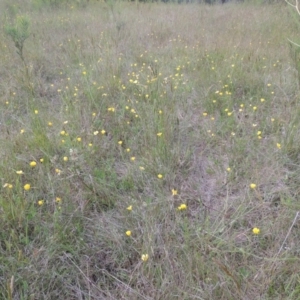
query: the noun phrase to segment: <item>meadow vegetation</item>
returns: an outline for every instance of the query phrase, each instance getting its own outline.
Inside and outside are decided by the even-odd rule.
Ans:
[[[299,17],[286,4],[230,3],[225,5],[141,3],[133,2],[76,2],[59,7],[47,5],[47,1],[16,1],[1,2],[0,63],[0,215],[1,221],[0,244],[0,299],[86,299],[149,299],[300,299],[299,255],[300,243],[299,219],[300,201],[300,143],[299,48],[287,41],[299,42]]]

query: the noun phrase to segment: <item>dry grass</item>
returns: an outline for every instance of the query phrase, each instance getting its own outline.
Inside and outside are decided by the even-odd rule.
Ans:
[[[16,9],[10,4],[2,3],[2,22],[13,22],[18,15],[27,15],[31,24],[31,35],[24,43],[24,66],[11,39],[2,31],[0,35],[0,141],[1,215],[0,256],[0,299],[8,299],[296,299],[300,298],[298,217],[299,205],[299,101],[298,50],[288,45],[287,38],[297,39],[298,27],[286,5],[227,4],[222,6],[126,3],[118,2],[80,4],[57,9],[38,6],[39,0],[33,4],[25,2]],[[28,191],[24,190],[25,183],[32,185]],[[260,228],[259,234],[253,234],[253,228]],[[29,166],[33,160],[37,166]]]

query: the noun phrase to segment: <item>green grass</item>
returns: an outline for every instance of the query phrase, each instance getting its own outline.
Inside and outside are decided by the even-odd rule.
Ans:
[[[1,180],[0,201],[0,299],[254,299],[300,299],[298,214],[299,208],[300,160],[298,51],[287,39],[297,42],[298,24],[286,5],[262,5],[229,3],[225,5],[183,5],[152,3],[94,2],[49,7],[41,1],[15,1],[15,6],[9,2],[0,3],[1,21],[5,30],[8,23],[13,28],[17,16],[25,16],[30,23],[30,36],[25,40],[21,56],[15,40],[0,30],[0,176]],[[259,228],[259,234],[253,234],[253,228]],[[23,188],[30,183],[29,191]]]

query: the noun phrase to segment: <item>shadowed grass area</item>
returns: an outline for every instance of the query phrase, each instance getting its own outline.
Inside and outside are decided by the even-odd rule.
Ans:
[[[1,4],[1,19],[4,29],[0,33],[0,179],[0,214],[2,229],[0,233],[0,299],[255,299],[300,299],[300,290],[298,270],[299,256],[298,212],[299,208],[299,83],[298,50],[287,39],[297,42],[298,26],[287,6],[232,3],[211,6],[194,4],[184,5],[154,3],[96,2],[67,4],[59,8],[37,1],[16,2],[15,5],[7,2]],[[30,34],[25,36],[21,56],[16,31],[20,20],[28,21]]]

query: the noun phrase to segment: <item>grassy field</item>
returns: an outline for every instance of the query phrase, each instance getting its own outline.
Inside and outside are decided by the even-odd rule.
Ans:
[[[287,41],[299,42],[299,17],[287,5],[233,4],[208,6],[204,5],[147,4],[120,2],[95,2],[76,4],[58,8],[47,7],[40,1],[16,1],[16,5],[2,1],[0,11],[2,28],[0,32],[0,215],[1,221],[0,244],[0,299],[66,299],[127,299],[131,300],[216,299],[300,299],[300,232],[299,227],[300,195],[300,50]]]

